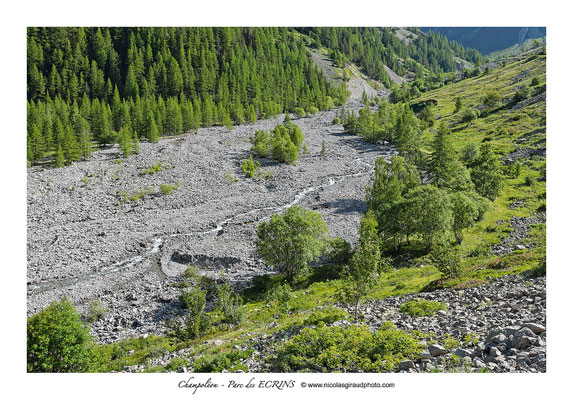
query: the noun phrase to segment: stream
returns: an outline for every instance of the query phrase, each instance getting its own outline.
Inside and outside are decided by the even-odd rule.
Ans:
[[[259,220],[261,222],[269,219],[271,215],[287,209],[297,204],[309,194],[318,190],[324,189],[344,181],[349,178],[361,176],[372,173],[374,169],[373,166],[365,162],[360,157],[353,161],[365,166],[369,169],[357,173],[327,177],[327,181],[320,185],[308,187],[297,193],[292,201],[283,205],[257,208],[233,216],[225,219],[217,223],[215,228],[203,231],[195,231],[191,232],[170,234],[157,236],[153,238],[142,254],[117,262],[109,266],[105,266],[95,272],[81,275],[71,278],[43,282],[28,285],[28,295],[41,293],[52,290],[66,287],[74,284],[103,276],[108,274],[115,273],[131,269],[141,264],[146,260],[159,255],[163,244],[166,238],[173,237],[200,236],[219,233],[225,226],[242,217],[260,212],[271,211],[269,215]]]

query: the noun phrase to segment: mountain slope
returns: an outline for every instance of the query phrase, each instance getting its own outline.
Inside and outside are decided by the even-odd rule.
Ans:
[[[474,48],[480,51],[484,55],[511,47],[515,45],[521,45],[525,40],[542,38],[546,36],[546,27],[424,27],[420,29],[425,32],[438,32],[446,36],[449,40],[453,40],[466,47]]]

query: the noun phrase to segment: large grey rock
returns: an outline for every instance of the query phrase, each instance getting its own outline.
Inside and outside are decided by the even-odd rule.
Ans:
[[[535,343],[537,339],[536,335],[533,332],[530,328],[524,327],[515,333],[511,342],[512,347],[519,349],[525,349]]]
[[[471,355],[471,352],[467,350],[459,348],[455,350],[454,354],[462,358],[467,357]]]
[[[439,345],[436,344],[428,346],[428,350],[432,357],[436,357],[447,354],[449,352],[445,348]]]
[[[546,331],[546,329],[543,325],[535,323],[525,323],[523,326],[527,328],[531,329],[532,332],[538,335],[541,333]]]
[[[415,365],[413,361],[411,360],[404,360],[400,362],[399,367],[400,370],[407,370],[415,367]]]

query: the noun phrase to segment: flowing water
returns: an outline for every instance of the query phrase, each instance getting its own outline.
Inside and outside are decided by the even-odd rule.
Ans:
[[[242,217],[261,212],[266,212],[270,211],[269,215],[259,220],[259,222],[269,219],[271,215],[289,208],[297,204],[302,200],[310,193],[329,187],[353,177],[357,177],[369,174],[373,171],[373,166],[367,163],[361,158],[353,160],[358,164],[364,165],[368,169],[361,172],[331,177],[327,177],[327,182],[320,185],[308,187],[297,193],[292,201],[280,206],[256,208],[247,212],[241,213],[225,219],[217,223],[215,228],[203,231],[196,231],[157,236],[153,238],[142,254],[117,262],[109,266],[105,266],[95,272],[61,280],[48,281],[28,286],[28,294],[34,294],[65,287],[84,281],[92,279],[108,274],[115,273],[131,269],[141,264],[146,260],[151,258],[159,254],[164,240],[169,237],[200,236],[219,233],[225,226]]]

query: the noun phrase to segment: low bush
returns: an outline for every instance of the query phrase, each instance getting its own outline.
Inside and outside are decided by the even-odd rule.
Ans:
[[[480,117],[480,113],[479,111],[475,109],[470,109],[468,108],[463,111],[462,116],[461,118],[462,122],[470,123]]]
[[[319,326],[315,328],[306,328],[293,337],[277,350],[275,357],[270,360],[276,372],[306,372],[310,371],[333,372],[387,372],[396,370],[400,361],[417,357],[421,347],[418,340],[410,334],[399,330],[389,323],[385,323],[379,330],[372,333],[366,325],[356,325],[345,327],[335,327]]]
[[[205,312],[206,298],[206,291],[199,289],[192,289],[185,292],[179,297],[183,307],[187,309],[189,313],[185,317],[183,323],[175,320],[168,322],[167,327],[169,331],[169,335],[175,337],[180,340],[187,340],[199,338],[208,332],[212,325],[212,320],[211,315]]]
[[[462,274],[461,257],[458,248],[453,248],[442,246],[444,247],[437,247],[431,252],[430,257],[432,261],[440,272],[446,278],[453,278],[458,277]]]
[[[320,323],[331,324],[336,321],[342,320],[346,320],[350,318],[349,314],[345,311],[341,309],[329,307],[325,308],[318,309],[314,311],[304,320],[303,325],[317,325]]]
[[[125,191],[119,191],[118,194],[119,197],[121,202],[135,202],[153,193],[153,191],[151,187],[147,187],[146,189],[129,194]]]
[[[259,161],[255,162],[253,161],[252,154],[249,159],[242,160],[241,165],[241,169],[243,173],[247,176],[251,178],[254,178],[257,170],[259,169],[260,165]]]
[[[278,286],[267,294],[267,300],[272,308],[282,313],[287,313],[295,309],[295,301],[296,297],[293,292],[289,284],[283,284]]]
[[[299,107],[295,108],[294,108],[293,112],[297,117],[301,118],[306,116],[306,113],[304,109]]]
[[[514,94],[513,99],[516,102],[522,101],[530,97],[531,95],[531,88],[527,85],[521,85],[518,89]]]
[[[418,299],[419,300],[410,301],[401,305],[400,312],[407,314],[411,316],[429,316],[434,315],[437,311],[442,310],[447,310],[447,304],[441,302]]]
[[[246,311],[242,306],[242,299],[237,293],[236,294],[227,282],[222,285],[219,285],[217,291],[217,297],[216,304],[217,308],[223,315],[223,322],[229,323],[235,325],[240,324],[244,319],[246,315]]]
[[[153,165],[149,168],[147,169],[143,169],[140,174],[140,175],[144,176],[145,175],[152,175],[163,170],[164,168],[161,163],[161,162],[156,163],[158,164]]]
[[[172,191],[176,190],[180,187],[180,183],[178,182],[174,183],[176,184],[162,184],[160,185],[160,189],[162,194],[167,195],[171,193]]]
[[[249,358],[253,352],[252,350],[232,350],[228,352],[220,354],[204,356],[196,359],[192,365],[194,372],[203,373],[221,372],[225,370],[232,372],[239,370],[246,372],[248,371],[248,367],[241,363],[245,359]]]
[[[99,299],[95,299],[91,301],[89,305],[88,310],[86,317],[86,321],[90,323],[92,323],[102,318],[107,312],[108,311],[103,305]]]
[[[268,131],[262,130],[256,130],[255,135],[251,137],[252,151],[256,156],[261,157],[267,157],[269,153],[271,146],[270,137]]]

